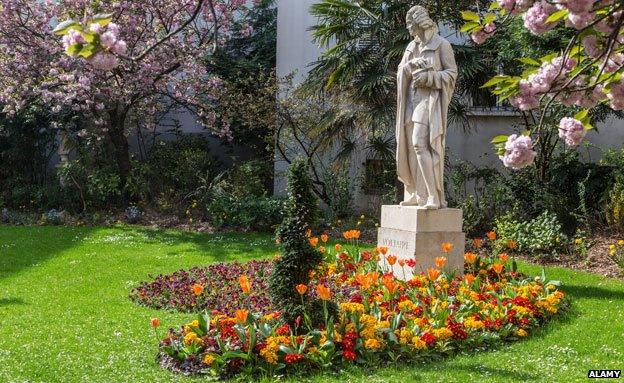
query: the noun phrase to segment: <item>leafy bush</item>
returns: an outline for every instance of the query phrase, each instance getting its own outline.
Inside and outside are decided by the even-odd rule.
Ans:
[[[223,193],[217,193],[206,206],[207,217],[215,228],[231,227],[249,229],[256,231],[265,231],[274,230],[277,225],[281,222],[283,217],[284,203],[283,199],[271,197],[261,197],[249,196],[238,199]]]
[[[508,214],[495,220],[495,226],[498,237],[495,244],[495,248],[499,250],[514,246],[509,246],[509,241],[514,241],[517,246],[518,251],[533,255],[542,255],[555,253],[563,248],[568,242],[556,215],[547,211],[533,219],[526,221],[517,221],[512,214]]]
[[[44,216],[44,221],[46,224],[53,225],[59,225],[63,223],[63,214],[57,210],[55,209],[50,209]]]
[[[158,141],[148,154],[147,163],[151,169],[158,176],[150,178],[152,193],[157,194],[170,192],[175,194],[176,198],[180,201],[197,189],[201,184],[201,177],[211,178],[217,175],[219,165],[216,159],[210,152],[208,139],[200,135],[183,135],[179,139],[171,141]]]
[[[121,187],[121,180],[115,167],[111,166],[105,166],[101,167],[93,165],[90,161],[86,161],[82,158],[71,161],[58,168],[59,175],[64,181],[62,188],[64,193],[68,196],[75,196],[72,200],[82,203],[80,207],[84,210],[91,208],[107,208],[119,204],[122,198]]]
[[[275,306],[280,308],[289,322],[294,321],[296,317],[301,316],[306,312],[318,313],[319,303],[314,301],[304,304],[294,287],[300,284],[309,284],[310,272],[314,270],[322,260],[322,254],[309,243],[307,234],[316,220],[317,214],[317,201],[312,192],[312,184],[308,174],[309,168],[305,159],[300,159],[293,162],[288,171],[288,177],[289,199],[287,205],[286,216],[277,232],[277,240],[281,246],[281,257],[277,260],[269,282],[269,291]],[[314,304],[317,310],[309,310]]]
[[[142,218],[142,212],[139,207],[135,206],[130,206],[125,210],[124,217],[126,222],[133,224],[140,222]]]

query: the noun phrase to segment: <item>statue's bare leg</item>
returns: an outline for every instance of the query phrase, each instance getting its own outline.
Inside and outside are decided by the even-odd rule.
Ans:
[[[404,196],[404,200],[399,204],[402,206],[415,206],[424,205],[423,199],[418,196],[417,193],[416,185],[405,185]],[[415,151],[411,150],[408,153],[408,160],[409,166],[415,173],[419,166],[417,158]],[[408,143],[409,147],[413,148],[415,144],[411,141],[413,138],[413,128],[414,126],[412,122],[408,122],[405,126],[406,132],[406,137],[410,140]]]
[[[413,142],[419,168],[421,171],[428,195],[427,201],[424,207],[428,209],[438,209],[440,206],[440,202],[437,194],[431,149],[429,141],[429,130],[428,125],[414,123]]]

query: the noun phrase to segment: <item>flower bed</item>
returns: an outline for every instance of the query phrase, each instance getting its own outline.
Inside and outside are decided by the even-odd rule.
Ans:
[[[242,263],[221,263],[210,265],[206,267],[196,267],[187,271],[181,270],[168,275],[159,275],[150,282],[143,282],[131,291],[129,298],[139,304],[158,309],[170,309],[185,312],[199,312],[205,309],[216,310],[229,315],[234,315],[235,310],[241,307],[247,307],[256,312],[272,311],[271,303],[267,292],[268,276],[271,272],[272,262],[267,260]],[[254,279],[255,289],[249,294],[244,294],[239,287],[239,278],[243,275],[247,275]]]
[[[384,264],[396,262],[396,258],[386,254],[387,249],[379,248],[373,253],[359,250],[356,237],[351,236],[350,245],[338,246],[334,250],[323,249],[331,260],[314,272],[310,285],[292,286],[301,296],[302,302],[317,299],[322,299],[324,323],[314,327],[308,316],[300,317],[293,323],[284,323],[279,312],[256,312],[253,303],[244,299],[232,315],[215,310],[203,312],[193,321],[176,330],[171,330],[159,346],[160,365],[175,371],[190,374],[208,374],[222,378],[242,374],[247,377],[336,368],[348,364],[376,365],[404,360],[438,357],[463,349],[485,348],[493,344],[525,337],[533,330],[565,308],[564,294],[557,289],[557,281],[547,282],[544,277],[530,278],[508,269],[508,257],[490,257],[466,253],[466,275],[454,275],[445,269],[446,259],[442,256],[437,259],[437,268],[431,268],[407,281],[402,281],[379,268],[377,260],[384,256]],[[243,293],[259,290],[258,281],[243,276],[240,280]],[[412,268],[414,260],[401,264]],[[319,241],[311,240],[312,245],[317,246]],[[331,309],[336,303],[338,311]]]

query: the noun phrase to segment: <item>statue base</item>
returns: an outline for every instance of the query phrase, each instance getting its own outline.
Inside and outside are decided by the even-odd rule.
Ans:
[[[381,224],[378,230],[378,246],[388,247],[387,255],[395,255],[399,260],[415,259],[416,265],[414,269],[407,266],[403,268],[397,263],[392,267],[394,275],[398,278],[407,280],[411,279],[412,275],[427,271],[431,267],[435,268],[435,258],[442,256],[448,258],[444,269],[456,273],[463,274],[465,243],[465,235],[462,231],[463,213],[461,209],[453,209],[447,208],[435,210],[429,210],[412,206],[384,205],[381,212]],[[442,243],[449,243],[453,245],[452,250],[447,253],[442,252]],[[387,262],[381,259],[379,264],[387,270],[389,266]]]

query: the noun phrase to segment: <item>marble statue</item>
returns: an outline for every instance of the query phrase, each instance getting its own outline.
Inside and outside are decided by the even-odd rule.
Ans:
[[[420,6],[414,6],[408,12],[406,17],[407,27],[413,39],[407,47],[397,72],[397,121],[396,128],[397,150],[396,156],[398,178],[404,185],[404,199],[401,206],[416,206],[428,209],[446,208],[443,176],[448,109],[454,90],[457,77],[457,68],[451,44],[438,34],[437,25],[431,19],[426,9]]]

